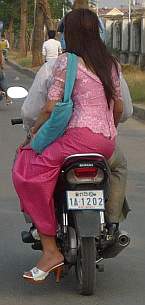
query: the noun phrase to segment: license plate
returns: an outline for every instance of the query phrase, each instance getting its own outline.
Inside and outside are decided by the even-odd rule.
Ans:
[[[71,210],[103,210],[105,209],[104,200],[104,195],[103,190],[91,190],[87,191],[67,191],[67,201],[68,209]]]

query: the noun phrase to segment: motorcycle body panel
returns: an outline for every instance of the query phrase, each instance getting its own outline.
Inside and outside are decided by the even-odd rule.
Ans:
[[[100,212],[98,211],[93,211],[84,210],[80,211],[75,211],[73,214],[74,221],[78,236],[81,238],[86,237],[95,237],[100,236]]]

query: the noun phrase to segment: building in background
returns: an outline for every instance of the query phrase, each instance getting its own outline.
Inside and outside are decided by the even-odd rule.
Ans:
[[[121,62],[124,63],[137,64],[145,68],[145,0],[138,0],[134,1],[131,1],[130,11],[129,7],[113,8],[112,9],[108,8],[99,8],[97,12],[99,16],[103,19],[105,25],[106,31],[106,42],[109,48],[115,51],[119,57]],[[91,7],[96,11],[96,7]]]

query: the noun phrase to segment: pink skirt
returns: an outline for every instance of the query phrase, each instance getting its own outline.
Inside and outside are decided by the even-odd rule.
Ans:
[[[57,224],[54,206],[53,195],[55,187],[61,167],[65,158],[72,154],[81,153],[99,153],[104,155],[108,160],[111,156],[115,148],[115,139],[111,140],[102,136],[104,135],[94,133],[87,128],[71,128],[61,137],[59,138],[45,149],[41,155],[36,154],[29,146],[20,149],[12,171],[12,177],[15,188],[20,200],[21,210],[29,215],[39,232],[46,235],[52,236],[56,235]]]

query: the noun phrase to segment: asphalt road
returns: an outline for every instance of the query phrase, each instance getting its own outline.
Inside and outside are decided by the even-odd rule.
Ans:
[[[34,265],[40,253],[32,251],[28,245],[24,245],[21,241],[20,232],[27,227],[19,210],[19,203],[11,182],[11,169],[16,147],[22,140],[25,134],[20,126],[11,127],[10,119],[19,116],[21,102],[11,104],[8,108],[5,104],[0,104],[0,305],[45,305],[49,304],[60,305],[123,305],[145,305],[145,239],[144,235],[145,231],[145,142],[145,124],[143,124],[131,119],[120,127],[119,132],[119,141],[127,157],[129,170],[127,195],[132,211],[122,226],[122,228],[128,231],[131,237],[131,243],[129,247],[117,257],[104,262],[105,268],[105,273],[97,273],[97,283],[95,296],[85,297],[79,295],[76,290],[77,283],[73,272],[63,279],[59,285],[56,285],[51,275],[44,285],[36,286],[31,285],[24,282],[21,276],[24,270],[28,270]],[[24,85],[27,89],[33,80],[8,67],[7,72],[10,85]]]

